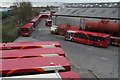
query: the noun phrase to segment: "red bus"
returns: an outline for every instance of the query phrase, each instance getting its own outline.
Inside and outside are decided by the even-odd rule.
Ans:
[[[34,27],[34,29],[39,22],[39,16],[36,16],[35,18],[30,21],[30,23],[33,23]]]
[[[110,38],[110,34],[106,34],[100,33],[91,32],[79,30],[68,30],[66,35],[65,38],[66,40],[70,40],[76,42],[87,44],[95,46],[104,47],[108,47],[109,45]]]
[[[24,58],[37,57],[46,57],[59,56],[64,56],[65,58],[65,53],[64,52],[61,48],[57,47],[59,48],[39,48],[29,49],[25,50],[27,49],[17,50],[4,50],[0,51],[1,54],[2,52],[2,56],[0,56],[0,59],[9,59],[20,58]]]
[[[49,74],[34,74],[34,75],[11,76],[11,77],[3,77],[1,79],[7,79],[7,78],[10,79],[10,78],[39,78],[39,79],[43,79],[44,80],[45,79],[46,80],[46,79],[52,79],[53,78],[53,79],[60,79],[60,80],[80,80],[80,76],[76,72],[73,71],[67,71],[67,72],[55,72],[55,73],[49,73]],[[43,78],[45,78],[43,79]]]
[[[30,35],[32,32],[34,27],[33,23],[29,23],[25,24],[25,25],[21,27],[21,36],[30,36]]]
[[[110,39],[112,45],[119,46],[120,48],[120,37],[117,37],[111,36]]]
[[[14,42],[4,43],[0,43],[1,47],[0,45],[0,49],[4,50],[17,49],[24,49],[37,48],[51,48],[60,47],[62,46],[58,43],[60,42],[54,41],[42,41],[40,42]]]
[[[52,26],[52,20],[51,19],[47,19],[45,22],[45,25],[48,26]]]
[[[40,18],[50,18],[51,17],[51,13],[49,12],[40,12],[41,15]]]
[[[78,26],[74,26],[66,24],[60,24],[57,29],[58,34],[62,36],[65,36],[68,29],[69,30],[79,30],[81,28]]]
[[[27,58],[17,59],[19,58],[15,59],[6,59],[2,60],[2,63],[4,64],[0,65],[1,66],[3,67],[1,69],[0,67],[0,72],[1,70],[0,75],[1,73],[3,77],[5,77],[15,75],[15,76],[17,75],[30,74],[34,74],[32,73],[37,74],[39,74],[37,73],[42,74],[50,72],[53,72],[57,70],[58,71],[70,71],[71,69],[70,63],[69,63],[65,57],[61,56],[56,56],[54,57],[41,57]]]

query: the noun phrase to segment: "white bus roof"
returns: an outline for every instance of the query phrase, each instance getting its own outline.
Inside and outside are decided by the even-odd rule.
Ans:
[[[50,73],[48,74],[41,74],[29,75],[17,76],[8,77],[4,77],[1,79],[8,78],[59,78],[57,74],[58,73]]]
[[[27,75],[17,76],[5,77],[1,77],[0,79],[8,79],[13,78],[11,79],[16,78],[14,79],[20,78],[24,79],[29,78],[27,79],[32,78],[42,78],[44,80],[44,79],[47,80],[45,79],[55,78],[55,80],[57,79],[58,80],[62,80],[62,78],[68,78],[69,79],[70,78],[75,79],[79,79],[80,77],[77,73],[73,71],[61,72],[56,71],[55,73],[41,74]]]
[[[70,33],[75,33],[77,31],[70,30],[66,31]]]

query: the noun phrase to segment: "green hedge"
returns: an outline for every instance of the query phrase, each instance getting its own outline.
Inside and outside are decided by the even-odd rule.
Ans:
[[[15,21],[10,21],[9,23],[5,24],[2,25],[2,42],[12,42],[17,38],[19,37],[20,33],[19,28],[21,27],[17,25]]]

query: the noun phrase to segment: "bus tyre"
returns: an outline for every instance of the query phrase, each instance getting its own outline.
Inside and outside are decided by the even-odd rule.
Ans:
[[[94,43],[93,46],[96,47],[97,47],[96,43]]]

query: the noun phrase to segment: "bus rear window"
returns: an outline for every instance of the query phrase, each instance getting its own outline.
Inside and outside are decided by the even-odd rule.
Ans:
[[[28,32],[28,29],[26,28],[22,28],[21,31],[24,32]]]

